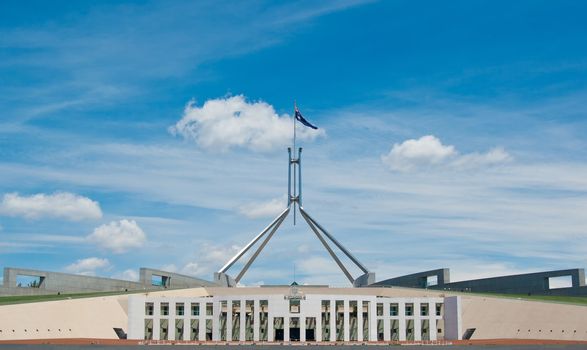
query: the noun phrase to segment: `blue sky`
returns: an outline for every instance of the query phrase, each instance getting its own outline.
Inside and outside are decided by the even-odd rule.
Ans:
[[[0,266],[16,266],[133,279],[142,265],[208,278],[269,222],[285,204],[287,163],[286,148],[291,142],[291,116],[295,99],[305,117],[320,127],[319,132],[300,129],[300,143],[304,148],[304,207],[381,279],[427,269],[451,267],[453,280],[586,266],[587,236],[587,138],[587,24],[584,20],[587,4],[580,1],[295,1],[287,2],[101,1],[2,1],[0,9]],[[348,284],[308,228],[288,221],[242,281],[246,285],[290,282],[294,264],[301,283]]]

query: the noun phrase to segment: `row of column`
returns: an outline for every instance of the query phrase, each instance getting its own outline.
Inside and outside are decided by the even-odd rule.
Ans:
[[[416,301],[410,302],[413,306],[413,316],[405,316],[405,302],[385,301],[377,302],[383,304],[383,316],[376,316],[376,320],[383,320],[384,341],[391,341],[391,320],[399,320],[398,333],[399,341],[406,341],[406,320],[414,320],[414,341],[420,341],[422,333],[421,322],[423,320],[429,320],[429,340],[437,340],[436,320],[441,319],[443,316],[435,316],[437,302],[427,302],[424,304],[428,304],[428,316],[420,316],[420,307],[423,303]],[[390,304],[398,304],[398,316],[390,316]],[[377,340],[377,333],[375,336],[375,340]],[[378,328],[376,324],[374,328]]]
[[[252,302],[253,308],[251,327],[253,331],[253,341],[260,341],[261,314],[260,299],[217,300],[212,302],[213,315],[206,315],[206,304],[211,301],[205,300],[189,300],[184,303],[184,316],[179,316],[175,314],[176,303],[169,301],[169,316],[160,316],[160,302],[154,302],[153,329],[153,338],[158,340],[160,332],[160,319],[168,319],[168,340],[174,340],[176,331],[175,320],[182,319],[184,323],[182,340],[190,340],[191,328],[191,320],[199,319],[198,340],[202,341],[206,340],[206,320],[212,320],[212,341],[221,341],[220,317],[222,312],[221,304],[225,301],[227,306],[226,329],[226,341],[232,341],[233,331],[232,325],[233,321],[232,313],[234,300],[240,302],[239,318],[240,322],[238,341],[246,341],[246,321],[247,301]],[[357,306],[357,337],[356,341],[364,341],[364,320],[363,301],[368,303],[367,319],[368,323],[368,341],[378,341],[378,321],[383,320],[383,341],[391,341],[391,320],[399,320],[398,335],[400,341],[406,340],[406,320],[414,320],[414,340],[421,340],[421,320],[429,320],[429,340],[437,340],[436,321],[443,318],[435,315],[436,302],[428,302],[428,316],[420,316],[420,302],[412,300],[414,316],[405,316],[405,302],[391,301],[376,301],[372,300],[352,300]],[[276,304],[281,300],[268,300],[268,315],[266,332],[268,341],[275,341],[275,318],[283,318],[283,335],[284,341],[290,341],[290,318],[299,318],[300,341],[306,341],[306,318],[315,318],[315,329],[314,333],[315,341],[322,342],[322,300],[309,300],[310,303],[304,303],[299,306],[304,309],[299,313],[282,313],[275,310],[280,308]],[[329,305],[329,341],[333,342],[337,340],[337,299],[326,300]],[[343,299],[343,316],[343,338],[345,342],[350,341],[350,300]],[[191,316],[190,307],[192,302],[200,302],[200,316]],[[398,316],[391,316],[389,311],[391,303],[398,304]],[[377,315],[377,307],[379,303],[383,304],[383,315]]]

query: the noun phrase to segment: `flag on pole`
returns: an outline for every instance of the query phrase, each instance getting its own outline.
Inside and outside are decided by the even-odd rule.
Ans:
[[[301,113],[297,107],[295,107],[295,116],[296,120],[297,120],[304,125],[313,129],[318,129],[317,127],[313,125],[304,118]]]

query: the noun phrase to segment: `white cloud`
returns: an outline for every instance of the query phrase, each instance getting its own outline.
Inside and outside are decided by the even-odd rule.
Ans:
[[[189,262],[182,268],[181,273],[187,275],[196,276],[204,274],[208,271],[208,269],[195,262]]]
[[[112,276],[112,278],[130,281],[138,281],[139,279],[139,275],[137,271],[132,269],[128,269],[123,271]]]
[[[80,259],[73,263],[65,267],[65,272],[78,274],[85,275],[95,275],[96,270],[103,270],[107,269],[111,267],[110,263],[107,259],[103,259],[95,257],[89,257],[91,258]]]
[[[50,195],[40,193],[29,196],[21,196],[17,193],[13,193],[5,194],[0,205],[0,214],[11,216],[20,216],[31,219],[37,219],[43,217],[53,217],[62,218],[73,221],[89,219],[100,219],[102,216],[102,212],[98,203],[88,198],[71,193],[65,192],[58,192]]]
[[[100,225],[86,238],[91,242],[95,243],[102,247],[112,251],[115,253],[122,253],[132,248],[137,248],[143,246],[147,236],[134,220],[126,220],[124,219],[119,221],[113,221],[108,224]]]
[[[186,106],[182,119],[169,129],[172,134],[178,134],[197,143],[201,148],[216,151],[225,151],[234,147],[245,148],[256,151],[268,151],[284,147],[290,143],[292,138],[292,119],[286,115],[279,116],[271,105],[261,101],[257,102],[247,102],[243,95],[209,100],[199,107],[192,101]],[[297,131],[297,137],[301,140],[312,140],[325,133],[322,129],[315,130],[300,126]]]
[[[168,272],[177,272],[178,270],[175,264],[168,264],[160,267],[160,270]]]
[[[466,168],[475,168],[479,167],[495,165],[509,162],[513,159],[502,147],[497,147],[492,149],[485,153],[476,153],[466,154],[459,157],[451,164],[456,167],[461,169]]]
[[[287,196],[283,196],[278,198],[277,198],[264,202],[249,203],[238,208],[239,213],[250,218],[275,217],[285,209],[286,205]]]
[[[179,271],[183,274],[202,277],[209,279],[208,275],[222,266],[242,248],[236,245],[226,246],[218,246],[205,243],[201,247],[197,254],[195,259],[186,263]]]
[[[400,144],[395,143],[389,153],[381,157],[382,162],[392,170],[400,172],[408,172],[423,168],[438,167],[443,167],[455,169],[469,169],[500,164],[511,161],[512,157],[502,148],[496,147],[485,153],[478,153],[460,154],[453,145],[445,145],[436,137],[432,135],[427,135],[417,139],[410,139],[405,141]]]

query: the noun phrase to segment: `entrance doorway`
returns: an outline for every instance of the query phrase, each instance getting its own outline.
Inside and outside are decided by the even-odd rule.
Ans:
[[[300,341],[300,321],[298,317],[291,317],[290,320],[289,328],[290,332],[290,341]]]

